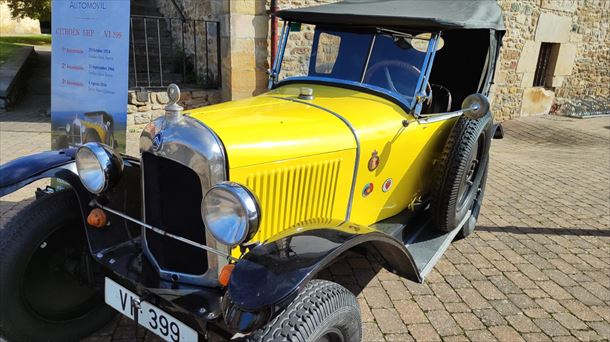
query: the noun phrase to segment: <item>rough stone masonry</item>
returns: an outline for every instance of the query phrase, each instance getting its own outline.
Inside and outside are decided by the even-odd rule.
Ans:
[[[497,120],[547,113],[559,110],[564,103],[591,99],[610,110],[610,40],[608,36],[610,1],[604,0],[497,0],[504,12],[507,31],[491,94],[492,108]],[[186,0],[177,0],[183,11],[189,15],[221,21],[222,59],[222,90],[219,99],[226,100],[248,97],[266,91],[266,71],[269,67],[270,25],[268,18],[269,0],[234,0],[227,2],[216,0],[201,2]],[[552,44],[551,54],[544,78],[544,86],[534,86],[534,79],[542,45]],[[312,6],[337,0],[278,0],[279,9]],[[167,0],[157,0],[161,12],[168,16],[176,15],[169,8]],[[298,40],[291,48],[299,52]]]

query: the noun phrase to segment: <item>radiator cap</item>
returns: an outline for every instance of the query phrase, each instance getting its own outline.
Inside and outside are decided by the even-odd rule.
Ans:
[[[301,87],[300,90],[299,99],[306,100],[313,100],[314,96],[313,95],[313,89],[308,87]]]
[[[168,104],[164,107],[166,112],[165,115],[167,119],[177,119],[181,118],[182,114],[183,107],[182,107],[176,103],[180,100],[181,95],[179,87],[175,84],[171,83],[167,89],[167,93],[169,100]]]

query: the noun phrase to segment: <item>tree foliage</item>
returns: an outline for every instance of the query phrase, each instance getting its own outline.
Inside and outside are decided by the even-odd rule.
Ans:
[[[11,11],[12,16],[22,18],[28,17],[33,19],[37,19],[43,21],[50,21],[51,17],[51,0],[0,0],[0,3],[6,3]]]

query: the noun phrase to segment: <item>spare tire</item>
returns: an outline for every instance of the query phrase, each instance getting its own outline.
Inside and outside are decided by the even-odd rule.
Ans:
[[[431,208],[433,218],[436,228],[444,232],[450,232],[457,228],[466,218],[470,213],[470,217],[465,223],[461,232],[462,237],[469,235],[474,229],[483,197],[489,159],[489,150],[493,133],[493,121],[490,113],[475,121],[462,116],[458,120],[454,126],[445,144],[441,158],[437,165],[435,182],[432,195]]]

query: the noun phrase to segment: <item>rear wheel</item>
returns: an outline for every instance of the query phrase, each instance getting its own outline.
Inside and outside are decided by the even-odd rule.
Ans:
[[[460,117],[454,126],[446,143],[438,166],[431,207],[436,227],[440,230],[446,232],[452,231],[463,223],[462,236],[466,236],[472,233],[477,220],[486,182],[489,157],[489,151],[493,128],[491,115],[488,114],[477,120]]]
[[[84,231],[80,209],[74,193],[64,191],[47,195],[27,206],[10,221],[5,228],[0,230],[0,331],[7,339],[16,341],[33,340],[76,340],[89,335],[103,326],[115,315],[114,311],[105,305],[102,293],[90,286],[101,280],[101,266],[91,259]]]
[[[264,327],[252,334],[249,340],[254,341],[283,341],[348,342],[361,340],[361,322],[359,306],[355,297],[349,290],[335,283],[324,280],[311,280],[288,307]]]

